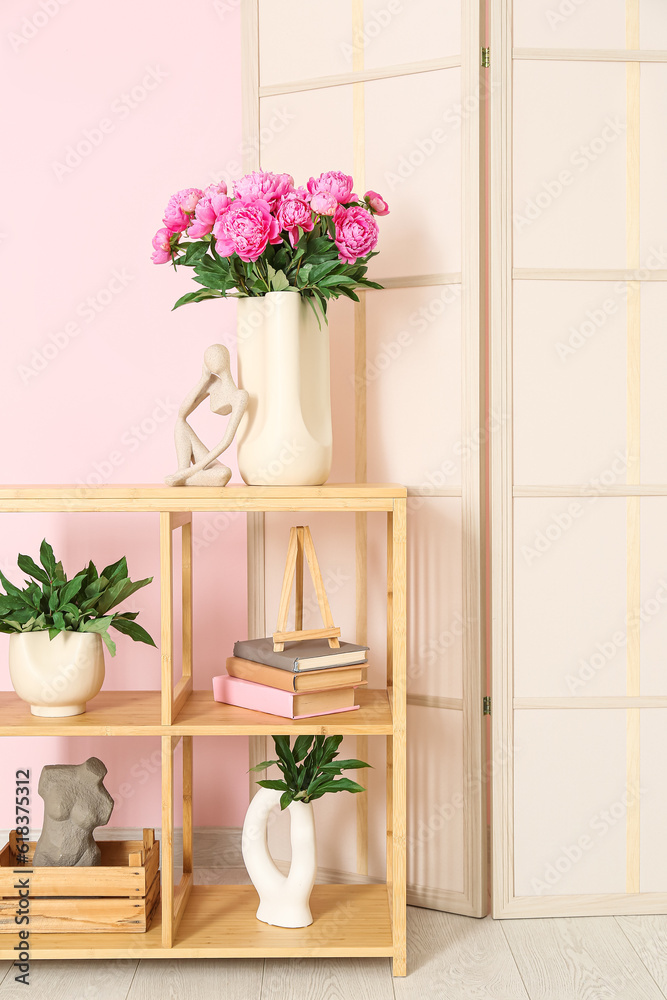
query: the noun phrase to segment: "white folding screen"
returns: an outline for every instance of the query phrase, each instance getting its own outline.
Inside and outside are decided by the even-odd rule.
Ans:
[[[667,5],[657,0],[592,0],[558,5],[550,0],[492,0],[491,245],[491,409],[503,415],[491,446],[492,520],[494,916],[664,912],[667,902],[664,775],[667,762],[667,551],[666,348],[664,319],[667,302],[667,200],[664,177],[667,88]]]
[[[331,481],[403,482],[409,487],[408,834],[409,899],[415,903],[480,915],[485,909],[485,794],[482,784],[482,650],[483,602],[481,530],[483,439],[480,429],[479,228],[480,20],[478,6],[465,0],[348,0],[335,6],[322,0],[243,0],[246,166],[291,172],[299,182],[330,168],[352,173],[359,193],[373,187],[388,199],[392,214],[380,221],[380,256],[371,262],[371,274],[386,290],[366,293],[359,305],[340,300],[330,306],[334,456]],[[312,515],[310,521],[335,619],[346,637],[370,644],[369,684],[382,685],[386,652],[384,534],[373,516]],[[384,878],[384,744],[364,737],[348,750],[373,762],[366,795],[324,802],[317,818],[321,865],[335,877]],[[271,515],[251,529],[251,629],[273,629],[290,516]]]

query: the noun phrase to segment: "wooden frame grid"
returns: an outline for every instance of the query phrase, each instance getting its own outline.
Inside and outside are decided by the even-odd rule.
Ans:
[[[162,759],[162,895],[160,913],[144,934],[111,933],[35,934],[31,936],[31,954],[39,959],[257,957],[391,957],[395,976],[406,975],[406,697],[406,489],[400,486],[363,484],[306,488],[229,487],[224,489],[141,487],[0,487],[0,511],[63,512],[159,512],[162,613],[162,692],[102,692],[82,717],[45,719],[30,716],[29,707],[11,692],[0,692],[0,736],[160,736]],[[390,655],[387,664],[387,690],[358,692],[360,710],[344,717],[330,716],[301,720],[282,719],[215,703],[211,691],[192,692],[192,509],[207,512],[310,511],[312,507],[353,514],[371,509],[386,513],[388,555],[387,622]],[[272,733],[312,733],[383,737],[389,739],[387,838],[387,885],[317,885],[311,901],[316,920],[310,928],[275,929],[255,920],[256,896],[253,886],[193,886],[193,738],[198,735],[247,735],[264,741]],[[173,532],[179,529],[184,533],[183,583],[187,685],[173,687]],[[174,885],[175,751],[182,740],[183,761],[183,875]],[[345,914],[344,928],[331,937],[327,929],[332,910]],[[0,942],[0,960],[13,957],[10,944]]]

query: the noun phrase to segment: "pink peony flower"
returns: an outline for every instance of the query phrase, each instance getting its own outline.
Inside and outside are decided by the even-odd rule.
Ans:
[[[378,226],[370,212],[363,208],[357,207],[352,207],[348,209],[339,209],[335,216],[335,242],[339,252],[339,258],[349,263],[354,263],[359,258],[365,256],[373,250],[377,244],[378,238]]]
[[[161,264],[170,261],[172,258],[170,243],[170,239],[173,234],[166,228],[162,228],[157,232],[152,241],[154,249],[151,260],[156,264]]]
[[[339,207],[339,204],[332,193],[324,191],[316,191],[311,198],[311,207],[313,211],[320,215],[333,216]]]
[[[171,232],[183,232],[191,222],[191,215],[195,210],[197,203],[204,193],[199,189],[191,188],[179,191],[170,198],[165,211],[164,224]]]
[[[350,176],[338,171],[330,171],[321,174],[318,178],[310,178],[308,182],[308,190],[312,196],[320,192],[326,192],[332,195],[338,203],[345,203],[349,202],[352,191],[353,183],[353,178]]]
[[[293,191],[282,198],[277,209],[276,215],[280,228],[288,232],[290,242],[293,248],[299,239],[299,227],[306,232],[312,231],[314,224],[309,203]]]
[[[223,181],[209,184],[204,190],[204,197],[211,198],[217,194],[222,194],[226,195],[228,193],[227,184]]]
[[[377,192],[370,190],[365,193],[364,197],[369,208],[374,215],[384,216],[389,213],[389,208],[387,202]]]
[[[225,212],[231,203],[231,199],[225,194],[216,193],[211,197],[204,197],[197,203],[194,214],[195,220],[187,230],[187,237],[197,239],[211,232],[218,217]]]
[[[293,177],[285,173],[278,174],[261,171],[255,171],[244,176],[234,183],[234,194],[236,198],[246,202],[252,202],[258,200],[265,201],[272,210],[280,198],[291,190],[294,185]]]
[[[271,214],[268,203],[263,200],[257,200],[251,203],[240,201],[234,201],[227,211],[218,218],[213,228],[213,234],[216,239],[216,251],[223,256],[229,256],[235,253],[245,262],[256,261],[266,249],[267,243],[277,244],[282,241],[279,223]]]

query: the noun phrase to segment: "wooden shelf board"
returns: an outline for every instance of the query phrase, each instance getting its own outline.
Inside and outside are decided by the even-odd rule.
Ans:
[[[255,914],[259,900],[253,887],[245,885],[194,886],[179,928],[173,949],[163,948],[159,914],[146,934],[114,933],[33,934],[30,939],[31,959],[149,958],[168,957],[174,958],[327,957],[366,957],[393,956],[392,933],[387,887],[383,885],[331,885],[316,885],[310,900],[314,923],[308,928],[291,929],[272,927],[257,920]],[[15,934],[0,934],[0,960],[14,959]]]
[[[315,487],[252,487],[240,485],[223,487],[169,487],[149,484],[90,487],[73,485],[53,486],[0,486],[0,511],[64,512],[125,511],[144,512],[177,511],[210,512],[233,511],[325,511],[340,510],[391,511],[395,499],[407,497],[407,487],[396,484],[334,484]]]
[[[160,692],[104,691],[89,703],[88,711],[84,715],[61,719],[48,719],[32,716],[28,705],[13,692],[0,692],[0,736],[99,736],[232,735],[311,734],[342,734],[392,735],[392,718],[386,691],[361,688],[356,691],[357,702],[362,706],[357,711],[297,720],[292,720],[225,705],[214,701],[212,691],[195,691],[189,698],[172,727],[160,725]]]
[[[361,706],[357,711],[293,720],[235,707],[215,702],[211,691],[195,691],[190,697],[170,729],[176,735],[260,735],[283,734],[331,734],[350,735],[357,734],[380,735],[392,735],[392,717],[386,690],[359,688],[356,692],[357,703]]]
[[[52,719],[33,716],[27,703],[23,701],[13,692],[0,691],[0,736],[143,735],[158,735],[163,731],[160,722],[160,691],[108,691],[104,690],[88,703],[88,709],[85,714],[68,718],[58,718]]]

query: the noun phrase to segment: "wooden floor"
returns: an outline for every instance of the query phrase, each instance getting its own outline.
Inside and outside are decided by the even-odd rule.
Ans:
[[[17,1000],[29,995],[30,1000],[197,1000],[217,996],[230,1000],[436,1000],[667,1000],[667,916],[615,917],[503,921],[479,920],[411,907],[408,912],[408,976],[404,979],[392,979],[389,959],[247,960],[114,961],[32,962],[30,993],[14,981],[15,972],[8,962],[0,963],[0,1000]],[[247,882],[246,870],[201,870],[196,873],[197,883]]]

